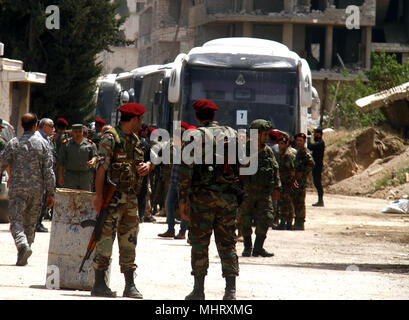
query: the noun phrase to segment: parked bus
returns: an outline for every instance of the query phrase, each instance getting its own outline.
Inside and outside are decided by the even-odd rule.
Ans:
[[[273,41],[261,39],[237,37],[218,39],[207,42],[202,46],[194,48],[187,54],[179,54],[174,61],[169,84],[168,102],[173,103],[173,118],[195,124],[194,114],[192,104],[195,100],[205,98],[213,101],[220,107],[215,119],[224,125],[228,125],[236,129],[245,128],[255,119],[261,118],[271,121],[275,128],[293,135],[297,132],[307,132],[308,114],[307,110],[312,104],[312,89],[311,72],[306,60],[300,58],[296,53],[291,51],[283,44]]]

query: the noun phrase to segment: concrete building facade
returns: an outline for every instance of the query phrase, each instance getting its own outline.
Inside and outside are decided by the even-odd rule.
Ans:
[[[23,61],[9,59],[2,57],[4,44],[0,43],[0,118],[8,122],[15,128],[17,135],[23,134],[23,130],[20,125],[20,119],[23,114],[29,112],[30,100],[30,89],[32,83],[43,84],[46,82],[46,74],[34,72],[26,72],[23,68]]]
[[[139,34],[140,18],[140,12],[145,8],[145,0],[125,0],[118,9],[118,17],[126,16],[127,18],[121,29],[123,30],[122,35],[123,38],[134,41],[134,44],[128,46],[116,47],[112,46],[110,49],[112,52],[105,51],[100,54],[98,61],[102,63],[103,67],[103,74],[118,73],[131,70],[138,66],[138,46],[137,48]],[[113,2],[117,2],[120,0],[113,0]]]
[[[127,0],[130,16],[124,29],[128,38],[137,37],[135,49],[123,48],[117,50],[118,55],[112,59],[108,55],[107,64],[106,73],[114,73],[133,69],[138,66],[171,62],[181,52],[187,53],[190,49],[212,39],[226,37],[254,37],[278,41],[283,43],[308,61],[312,70],[313,82],[321,98],[322,106],[328,105],[327,94],[329,84],[340,81],[349,81],[359,72],[370,68],[371,52],[382,52],[395,53],[401,63],[409,58],[409,2],[405,0],[220,0],[139,0],[135,1]],[[347,79],[341,71],[346,66],[350,75]]]

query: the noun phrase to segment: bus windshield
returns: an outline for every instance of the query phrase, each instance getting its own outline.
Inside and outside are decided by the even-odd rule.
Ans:
[[[183,120],[191,124],[196,124],[192,103],[199,99],[208,99],[214,101],[219,108],[214,119],[222,125],[227,125],[236,129],[247,128],[253,120],[261,118],[272,122],[274,128],[293,134],[298,128],[297,121],[297,75],[296,71],[280,70],[249,70],[186,66],[184,78],[183,105]]]

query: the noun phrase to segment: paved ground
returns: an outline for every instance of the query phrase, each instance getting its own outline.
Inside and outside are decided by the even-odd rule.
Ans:
[[[380,213],[388,202],[383,200],[330,195],[326,196],[326,208],[315,208],[310,206],[316,199],[315,195],[307,194],[307,215],[306,232],[269,230],[265,248],[276,254],[271,258],[240,257],[240,275],[237,281],[237,299],[301,300],[318,299],[334,300],[343,299],[409,299],[409,215],[387,214]],[[145,299],[163,300],[172,299],[181,300],[192,290],[193,278],[190,274],[190,247],[184,240],[160,239],[156,235],[166,230],[165,218],[158,218],[158,223],[141,223],[137,249],[137,287],[143,294]],[[33,254],[27,267],[15,267],[16,251],[7,224],[0,224],[0,299],[57,299],[92,299],[87,291],[63,290],[50,290],[45,288],[50,233],[38,233],[33,248]],[[221,268],[214,241],[212,236],[209,274],[206,280],[206,298],[220,300],[223,294],[224,282],[221,277]],[[119,273],[117,246],[115,244],[111,276],[111,288],[121,296],[124,284],[123,276]],[[244,245],[239,241],[237,248],[240,256]],[[51,222],[46,221],[45,225],[51,230]]]

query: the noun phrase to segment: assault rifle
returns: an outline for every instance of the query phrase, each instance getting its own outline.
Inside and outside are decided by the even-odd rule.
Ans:
[[[79,271],[80,274],[83,270],[84,262],[89,259],[91,254],[95,248],[97,242],[99,241],[104,223],[108,214],[108,206],[112,198],[116,188],[116,184],[114,184],[108,177],[108,185],[106,183],[103,198],[103,203],[101,208],[97,215],[96,222],[95,226],[89,241],[86,253],[82,261]]]

